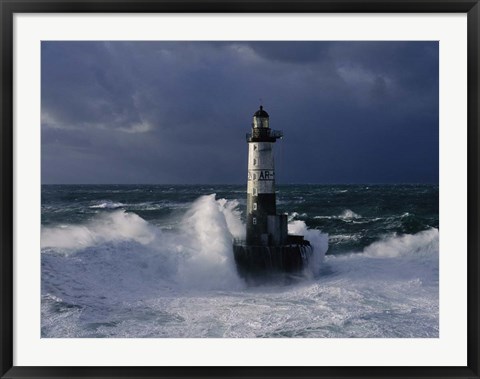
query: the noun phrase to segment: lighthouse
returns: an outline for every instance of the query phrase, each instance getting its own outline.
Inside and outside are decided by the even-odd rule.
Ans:
[[[274,147],[276,140],[283,137],[283,132],[270,129],[269,114],[261,107],[254,113],[251,132],[247,134],[246,138],[248,145],[247,201],[246,228],[246,237],[244,241],[234,240],[234,255],[239,273],[246,276],[275,271],[293,272],[302,270],[308,263],[313,250],[309,242],[302,236],[288,234],[288,227],[287,214],[277,214],[276,209]]]

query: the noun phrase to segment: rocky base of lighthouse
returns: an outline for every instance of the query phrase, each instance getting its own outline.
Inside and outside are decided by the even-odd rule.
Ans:
[[[297,273],[302,271],[308,264],[313,253],[313,248],[308,241],[304,240],[302,236],[288,236],[287,244],[276,246],[264,246],[248,245],[244,244],[239,241],[235,241],[233,247],[235,261],[239,274],[244,277],[248,277],[263,276],[280,272],[287,273]]]

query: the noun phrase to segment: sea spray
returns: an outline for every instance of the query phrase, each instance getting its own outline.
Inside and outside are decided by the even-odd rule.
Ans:
[[[233,237],[229,227],[228,220],[232,228],[236,229],[238,225],[233,220],[232,208],[228,206],[226,201],[215,201],[215,194],[203,196],[195,201],[182,222],[181,229],[183,245],[181,249],[185,253],[185,258],[181,263],[178,270],[181,283],[191,288],[211,289],[216,288],[239,288],[243,284],[237,274],[233,257],[232,243]]]
[[[75,250],[108,242],[132,240],[143,244],[147,244],[153,241],[157,234],[158,230],[134,213],[128,213],[122,210],[118,210],[113,212],[99,215],[93,220],[82,225],[61,225],[53,227],[43,227],[41,233],[41,248],[53,248]]]
[[[310,243],[313,249],[313,253],[305,274],[309,276],[314,276],[318,275],[322,267],[322,263],[324,259],[326,253],[328,249],[328,234],[322,233],[321,231],[313,229],[308,229],[304,221],[296,220],[289,222],[288,226],[288,230],[290,234],[299,235],[304,235],[305,237]]]
[[[336,255],[327,255],[324,262],[330,272],[340,277],[345,278],[359,286],[375,287],[380,286],[386,287],[381,291],[389,291],[397,286],[404,287],[406,282],[413,283],[422,287],[430,287],[436,290],[438,285],[439,245],[439,236],[438,229],[433,228],[413,235],[406,234],[400,235],[388,235],[366,247],[362,251]]]
[[[242,221],[241,216],[241,212],[238,208],[240,203],[236,200],[227,200],[222,198],[216,201],[220,210],[225,217],[228,229],[234,238],[238,238],[242,239],[245,238],[245,225]]]
[[[125,258],[125,255],[135,255],[146,267],[149,262],[144,258],[151,259],[156,256],[163,263],[170,262],[169,273],[177,273],[171,280],[182,287],[208,289],[226,289],[237,288],[243,284],[237,275],[233,260],[232,243],[232,232],[238,233],[241,222],[235,209],[235,203],[224,200],[215,201],[215,194],[201,197],[193,203],[175,230],[162,231],[135,214],[117,210],[107,214],[99,215],[93,220],[83,225],[64,225],[56,227],[45,227],[42,231],[41,248],[69,254],[75,252],[79,255],[85,254],[85,249],[95,245],[98,256],[107,254],[110,256],[112,251],[118,251],[118,258]],[[110,262],[114,257],[109,257]]]
[[[419,255],[436,257],[438,255],[439,247],[439,232],[437,228],[432,228],[413,235],[408,234],[402,235],[395,234],[384,239],[373,243],[364,249],[363,253],[368,256],[375,257],[396,257],[404,255]]]

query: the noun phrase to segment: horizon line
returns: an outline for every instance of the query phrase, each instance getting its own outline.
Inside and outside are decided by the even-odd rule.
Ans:
[[[246,183],[41,183],[41,185],[79,185],[88,186],[111,185],[116,185],[125,186],[129,185],[146,186],[150,185],[151,186],[216,186],[223,185],[246,186]],[[350,183],[333,182],[329,183],[275,183],[276,186],[289,185],[439,185],[439,182],[366,182]]]

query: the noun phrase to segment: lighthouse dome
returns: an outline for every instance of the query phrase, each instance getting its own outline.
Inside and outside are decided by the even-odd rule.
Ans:
[[[263,106],[260,106],[259,110],[258,110],[254,113],[254,117],[265,118],[269,118],[269,116],[267,112],[263,109]]]
[[[264,110],[263,111],[263,106],[260,106],[259,110],[256,111],[253,116],[253,128],[269,128],[269,117],[268,113]]]

